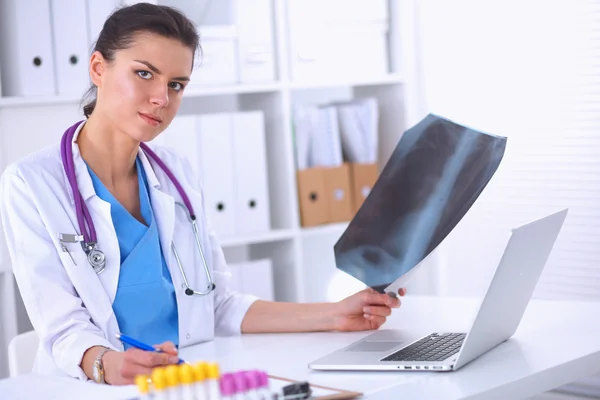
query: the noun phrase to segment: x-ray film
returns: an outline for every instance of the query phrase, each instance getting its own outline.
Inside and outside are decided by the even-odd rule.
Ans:
[[[353,276],[377,291],[394,291],[403,286],[416,270],[418,265],[439,245],[465,215],[484,189],[496,171],[504,155],[507,138],[477,131],[431,114],[405,132],[364,203],[334,247],[337,268]]]

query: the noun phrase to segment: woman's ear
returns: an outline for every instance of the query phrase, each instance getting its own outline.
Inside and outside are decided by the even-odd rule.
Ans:
[[[89,64],[89,68],[90,78],[93,84],[97,87],[101,87],[103,77],[106,70],[106,61],[102,55],[99,51],[95,51],[91,56]]]

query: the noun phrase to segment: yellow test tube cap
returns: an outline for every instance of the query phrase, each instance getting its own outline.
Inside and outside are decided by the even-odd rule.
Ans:
[[[184,363],[179,366],[179,379],[181,383],[186,384],[191,384],[194,382],[195,378],[194,370],[191,365],[187,364],[188,363]]]
[[[137,387],[140,394],[148,394],[149,390],[149,386],[148,377],[147,375],[136,375],[135,379],[135,383]]]
[[[152,382],[155,390],[160,391],[164,390],[167,386],[167,384],[165,370],[163,367],[156,367],[152,369],[151,378]]]
[[[168,387],[174,387],[178,385],[179,385],[179,366],[177,365],[170,365],[165,368],[165,370],[166,382]]]
[[[205,380],[206,378],[206,368],[204,364],[206,364],[203,362],[198,362],[193,365],[194,380],[197,382],[201,382]]]
[[[213,362],[208,362],[210,363],[206,363],[206,374],[209,379],[218,379],[220,375],[219,372],[219,367],[217,363]]]

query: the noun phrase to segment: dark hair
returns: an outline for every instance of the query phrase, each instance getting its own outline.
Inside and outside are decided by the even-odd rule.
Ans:
[[[138,3],[131,6],[120,8],[113,12],[105,22],[92,52],[99,51],[108,62],[114,61],[116,51],[128,48],[133,43],[136,34],[144,32],[157,34],[167,38],[177,39],[184,45],[190,48],[195,54],[199,47],[199,37],[195,25],[179,11],[171,7],[155,5],[147,3]],[[96,86],[92,84],[83,98],[93,97],[91,101],[84,105],[83,112],[87,119],[91,115],[96,105]]]

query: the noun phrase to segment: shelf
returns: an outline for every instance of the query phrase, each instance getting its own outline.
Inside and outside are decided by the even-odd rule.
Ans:
[[[333,223],[327,224],[311,227],[305,227],[301,228],[301,233],[303,237],[311,237],[321,235],[333,234],[337,234],[341,235],[348,226],[349,222],[341,222],[339,223]]]
[[[273,230],[268,232],[252,234],[242,236],[228,237],[224,237],[218,241],[222,247],[231,247],[249,245],[262,243],[275,242],[293,239],[296,235],[297,230],[289,229],[282,229],[280,230]]]
[[[0,97],[0,108],[31,106],[44,106],[51,105],[74,104],[81,102],[83,97],[83,93],[81,96],[65,95],[57,96],[28,96]]]
[[[272,82],[274,83],[254,84],[245,84],[226,86],[199,86],[191,88],[184,93],[184,98],[192,98],[212,96],[238,94],[261,93],[275,92],[281,90],[282,86],[280,82]]]
[[[284,89],[295,90],[320,89],[353,86],[376,86],[394,84],[401,84],[404,80],[401,74],[391,74],[383,77],[364,79],[351,79],[315,81],[305,82],[276,82],[260,84],[244,84],[224,86],[210,86],[189,88],[184,94],[184,98],[197,98],[213,96],[242,94],[263,93],[277,92]],[[71,104],[79,104],[82,100],[83,94],[81,95],[28,96],[0,97],[0,108],[41,106]]]
[[[374,86],[394,84],[400,84],[404,82],[404,77],[400,74],[391,74],[375,78],[359,79],[331,79],[319,81],[297,82],[290,82],[284,83],[284,87],[294,90],[300,90],[313,89],[328,88],[350,86]]]
[[[199,86],[191,88],[184,93],[184,98],[195,98],[212,96],[254,93],[261,93],[276,92],[282,89],[281,83],[275,81],[274,83],[256,84],[245,84],[225,86],[211,86],[201,87]],[[0,108],[30,106],[41,106],[67,104],[76,104],[82,101],[83,94],[79,96],[71,95],[39,96],[28,96],[0,97]]]

